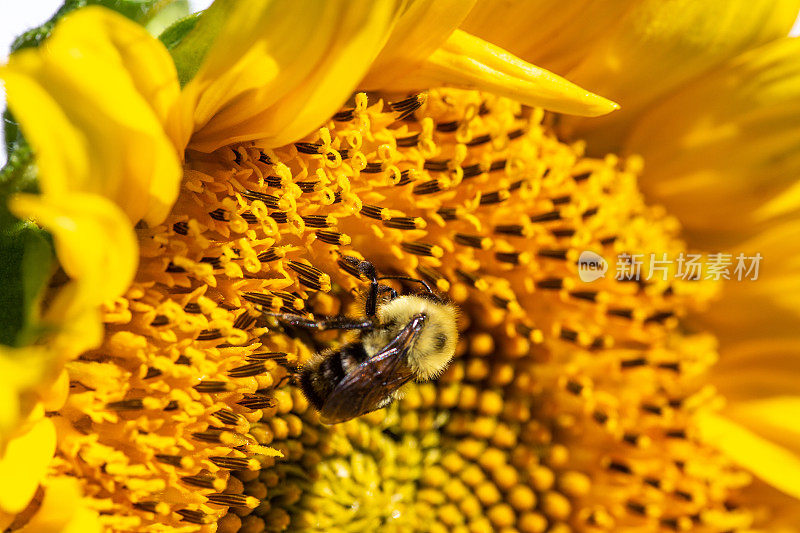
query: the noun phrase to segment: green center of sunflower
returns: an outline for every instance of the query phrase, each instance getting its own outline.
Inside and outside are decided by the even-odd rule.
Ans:
[[[677,325],[690,303],[707,299],[708,283],[675,278],[625,281],[610,275],[587,284],[579,279],[577,261],[583,250],[602,255],[684,251],[675,220],[644,204],[635,184],[641,161],[583,157],[581,143],[568,145],[555,138],[544,114],[505,99],[473,91],[439,90],[387,104],[360,94],[311,138],[271,151],[252,144],[228,147],[211,154],[189,153],[182,194],[164,226],[140,229],[141,263],[135,286],[105,313],[108,333],[103,347],[69,366],[74,390],[62,412],[64,473],[80,470],[86,489],[112,528],[219,523],[219,531],[307,530],[544,531],[643,529],[722,531],[750,524],[750,513],[736,510],[734,491],[748,479],[696,439],[691,414],[712,407],[715,392],[702,387],[702,375],[715,359],[713,339],[682,333]],[[365,285],[342,255],[368,259],[380,272],[424,279],[459,305],[461,337],[455,360],[441,379],[416,386],[393,407],[335,426],[326,426],[287,378],[287,367],[306,361],[314,351],[347,341],[342,333],[297,334],[270,324],[263,312],[327,315],[359,313],[352,293]]]

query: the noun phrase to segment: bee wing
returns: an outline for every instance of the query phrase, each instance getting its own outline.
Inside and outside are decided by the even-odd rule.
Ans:
[[[417,314],[400,332],[396,337],[379,352],[359,365],[357,369],[351,372],[341,380],[330,394],[322,407],[321,412],[323,422],[331,424],[345,421],[381,408],[391,401],[393,393],[414,377],[413,371],[408,367],[406,355],[422,329],[426,316]]]

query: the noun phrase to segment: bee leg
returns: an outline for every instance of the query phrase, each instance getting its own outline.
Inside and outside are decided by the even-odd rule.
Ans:
[[[389,292],[390,294],[390,299],[395,299],[398,295],[396,291],[391,287],[386,285],[380,285],[379,288],[379,294],[381,294],[385,292]]]
[[[297,383],[298,373],[299,375],[299,368],[295,367],[279,380],[273,387],[274,389],[278,389],[286,383],[293,384],[293,385]]]
[[[373,264],[367,261],[360,261],[357,266],[359,273],[370,279],[370,284],[365,301],[365,315],[368,317],[373,317],[376,313],[379,291],[379,287],[376,270]]]
[[[400,280],[410,282],[414,282],[423,285],[427,292],[436,297],[436,295],[429,285],[424,280],[413,278],[406,276],[383,276],[377,279],[380,280],[389,279]]]
[[[385,292],[389,292],[392,299],[397,298],[397,293],[393,288],[383,285],[379,285],[378,280],[388,278],[378,278],[376,269],[371,262],[364,260],[359,260],[351,256],[341,256],[344,260],[356,267],[360,275],[367,277],[370,281],[370,285],[365,300],[365,315],[368,317],[374,317],[376,313],[378,299],[379,295]]]
[[[319,330],[339,329],[358,330],[371,329],[374,325],[372,319],[358,318],[352,318],[344,316],[338,316],[326,317],[319,320],[310,319],[287,313],[265,313],[266,315],[275,317],[282,322],[293,326]]]

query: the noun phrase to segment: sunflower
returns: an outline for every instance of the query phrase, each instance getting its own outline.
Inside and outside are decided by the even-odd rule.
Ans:
[[[25,138],[11,158],[7,189],[41,190],[10,197],[17,264],[23,266],[21,327],[4,350],[0,526],[27,531],[266,531],[287,529],[338,531],[619,531],[775,529],[791,522],[799,497],[792,353],[796,331],[794,227],[796,150],[791,130],[797,42],[784,37],[800,8],[792,3],[613,2],[609,6],[479,2],[216,2],[208,11],[177,22],[155,40],[138,24],[101,7],[82,7],[62,17],[42,47],[16,51],[3,71],[10,107]],[[338,333],[297,334],[266,318],[275,311],[305,316],[356,314],[363,282],[347,258],[369,259],[382,272],[424,279],[459,306],[461,337],[454,362],[438,381],[414,385],[395,405],[342,424],[326,427],[290,380],[290,368],[347,339]],[[689,279],[654,259],[692,253],[764,255],[764,268],[756,281]],[[644,271],[661,266],[664,275],[642,278],[609,275],[583,282],[578,267],[580,253],[645,258]],[[606,118],[587,118],[611,112],[616,105],[530,63],[543,65],[624,104]],[[50,234],[59,266],[47,270]]]

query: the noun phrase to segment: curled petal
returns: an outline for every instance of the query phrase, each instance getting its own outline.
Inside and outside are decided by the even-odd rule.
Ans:
[[[44,194],[59,194],[69,191],[92,192],[109,198],[123,209],[132,223],[144,218],[150,223],[157,223],[165,217],[176,197],[181,175],[178,151],[164,130],[173,113],[179,89],[174,67],[165,49],[140,26],[111,11],[90,6],[65,16],[58,24],[44,46],[15,53],[0,73],[5,78],[9,105],[36,154],[41,170],[40,183]]]
[[[19,195],[13,198],[10,205],[13,212],[23,218],[32,218],[53,234],[57,253],[61,266],[74,283],[60,292],[71,292],[68,298],[63,298],[64,305],[74,311],[62,310],[62,316],[73,316],[84,310],[97,308],[104,302],[121,295],[129,286],[135,273],[138,261],[138,246],[135,234],[127,217],[111,200],[95,194],[81,193],[69,193],[58,196],[46,194],[41,196]],[[48,313],[51,317],[58,302],[53,302]]]
[[[397,80],[393,88],[411,90],[444,85],[477,88],[515,99],[527,105],[540,107],[557,112],[587,116],[595,116],[608,113],[618,108],[615,103],[588,91],[552,73],[528,63],[493,45],[463,31],[457,29],[448,39],[444,45],[438,49],[423,63],[407,76]]]
[[[38,58],[32,54],[16,54],[14,58],[16,63],[16,68],[0,67],[0,76],[4,80],[9,108],[13,111],[25,134],[26,141],[32,146],[36,154],[39,183],[42,190],[58,194],[65,192],[71,186],[81,186],[87,178],[89,166],[89,152],[86,139],[47,90],[32,77],[22,73],[23,63],[35,63]]]

